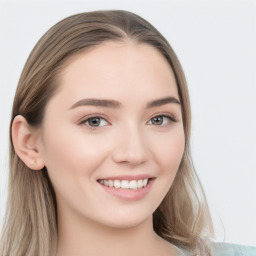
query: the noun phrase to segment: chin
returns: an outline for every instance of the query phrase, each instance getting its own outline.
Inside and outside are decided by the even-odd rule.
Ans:
[[[133,213],[135,212],[131,212],[128,214],[121,214],[123,213],[109,215],[109,218],[104,218],[104,220],[100,221],[103,224],[111,228],[122,229],[127,229],[136,227],[141,225],[146,222],[152,222],[152,213],[148,214],[141,212],[137,214]]]
[[[111,228],[120,229],[127,229],[134,228],[139,226],[143,223],[147,221],[149,219],[144,219],[142,220],[127,220],[111,222],[107,223],[107,226]]]

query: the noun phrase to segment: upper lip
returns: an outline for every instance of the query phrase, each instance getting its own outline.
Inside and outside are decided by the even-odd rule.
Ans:
[[[142,180],[146,179],[155,178],[154,176],[147,174],[139,174],[135,175],[125,175],[111,176],[103,178],[99,178],[98,180],[129,180],[127,181],[134,180]]]

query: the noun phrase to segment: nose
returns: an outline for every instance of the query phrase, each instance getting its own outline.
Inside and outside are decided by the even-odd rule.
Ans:
[[[119,133],[116,139],[117,142],[114,151],[113,149],[112,157],[113,161],[117,163],[126,163],[132,166],[136,166],[141,164],[147,161],[147,154],[146,140],[143,135],[142,132],[135,128],[131,128],[126,130]]]

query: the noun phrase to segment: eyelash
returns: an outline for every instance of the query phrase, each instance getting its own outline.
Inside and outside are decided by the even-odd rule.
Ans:
[[[100,126],[96,126],[94,127],[87,124],[85,124],[91,120],[96,119],[104,120],[107,123],[109,123],[104,117],[95,115],[96,116],[91,116],[87,118],[79,123],[81,125],[85,125],[90,129],[94,130],[100,128],[100,127],[104,127],[106,125]],[[177,122],[177,121],[173,115],[167,114],[158,114],[154,116],[150,118],[150,119],[147,123],[151,121],[151,123],[153,118],[157,118],[160,117],[170,119],[167,121],[172,122]],[[163,124],[165,125],[159,124],[161,125],[154,125],[156,126],[165,126],[169,124]],[[155,124],[151,124],[153,125]]]
[[[151,118],[150,119],[147,123],[153,119],[154,118],[156,118],[160,117],[170,119],[167,121],[172,122],[177,122],[177,121],[173,115],[167,114],[158,114],[156,115]],[[155,125],[158,126],[164,126],[169,124],[163,124],[165,125],[160,124],[162,125]]]
[[[81,125],[86,125],[88,129],[94,130],[99,128],[103,126],[98,126],[94,127],[87,124],[85,124],[91,120],[96,119],[104,120],[106,123],[110,123],[106,120],[107,119],[101,116],[95,115],[96,116],[92,116],[88,117],[84,120],[79,123]]]

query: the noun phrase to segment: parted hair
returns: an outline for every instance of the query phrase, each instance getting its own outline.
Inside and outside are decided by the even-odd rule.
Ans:
[[[153,215],[153,226],[156,233],[164,239],[178,246],[195,252],[202,249],[202,244],[205,244],[203,256],[211,252],[206,240],[213,232],[212,221],[204,192],[193,166],[190,154],[190,137],[191,117],[189,96],[185,76],[179,61],[171,46],[161,33],[148,22],[139,16],[130,12],[114,10],[116,11],[98,11],[83,13],[71,16],[61,21],[48,30],[38,42],[30,54],[20,77],[13,104],[10,128],[10,166],[7,205],[0,243],[0,256],[52,256],[56,254],[58,230],[57,223],[57,204],[53,187],[49,178],[46,167],[38,171],[30,170],[17,155],[13,147],[11,131],[12,122],[16,115],[23,115],[30,126],[39,127],[43,121],[45,108],[49,100],[57,92],[61,72],[71,57],[85,51],[106,41],[115,41],[124,42],[131,41],[138,44],[148,44],[157,49],[167,60],[174,73],[181,103],[183,123],[185,136],[185,150],[175,179],[169,191]]]

